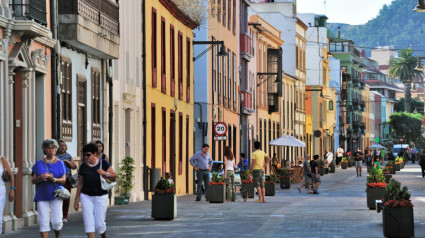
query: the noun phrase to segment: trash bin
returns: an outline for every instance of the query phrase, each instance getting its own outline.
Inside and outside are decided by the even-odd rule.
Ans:
[[[150,169],[150,190],[152,193],[155,189],[156,185],[160,179],[161,177],[161,169],[159,168],[154,168]]]

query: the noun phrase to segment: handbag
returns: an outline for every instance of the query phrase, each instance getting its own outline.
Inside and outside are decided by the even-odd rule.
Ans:
[[[2,180],[5,182],[9,182],[11,178],[10,179],[10,175],[4,167],[4,161],[3,163],[4,158],[2,157],[1,157],[3,168],[4,168],[2,174]]]
[[[55,184],[54,182],[55,187],[54,196],[55,197],[59,199],[66,200],[70,199],[70,192],[66,189],[64,187],[60,188],[57,188],[56,182]],[[44,162],[45,165],[48,172],[49,173],[50,173],[46,163]]]
[[[79,179],[78,168],[77,169],[77,173],[74,174],[69,177],[69,183],[70,183],[72,188],[74,188],[78,186]]]
[[[98,175],[100,176],[101,188],[104,190],[108,191],[112,189],[116,184],[115,180],[114,182],[108,182],[105,178],[104,179],[102,175]],[[102,169],[102,159],[100,159],[100,169]]]

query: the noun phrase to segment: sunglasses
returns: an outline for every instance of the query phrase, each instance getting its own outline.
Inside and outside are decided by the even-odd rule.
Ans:
[[[85,153],[84,156],[89,157],[93,154],[91,153]]]

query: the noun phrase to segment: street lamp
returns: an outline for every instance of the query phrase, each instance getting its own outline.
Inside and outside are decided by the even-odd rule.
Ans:
[[[207,49],[202,52],[197,56],[193,58],[193,61],[195,61],[201,57],[216,45],[218,45],[218,43],[221,47],[217,55],[218,56],[228,56],[227,51],[226,53],[226,48],[224,45],[224,41],[193,41],[193,45],[207,44],[212,46],[207,48]]]
[[[418,0],[418,4],[413,11],[420,12],[425,12],[425,7],[424,0]]]

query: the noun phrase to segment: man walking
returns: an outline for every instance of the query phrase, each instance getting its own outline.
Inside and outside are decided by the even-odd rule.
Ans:
[[[202,193],[202,182],[204,182],[205,190],[205,194],[206,200],[208,200],[207,195],[208,186],[209,180],[209,171],[211,171],[212,166],[213,162],[211,157],[209,153],[208,152],[209,148],[209,144],[204,144],[202,147],[201,151],[196,152],[190,159],[190,164],[195,167],[194,168],[196,172],[197,180],[197,197],[195,201],[201,201]]]
[[[265,198],[264,175],[264,171],[265,165],[269,163],[270,161],[270,157],[262,151],[261,152],[260,147],[261,145],[259,141],[255,141],[254,144],[254,148],[255,150],[252,154],[251,172],[253,175],[253,183],[255,188],[256,186],[259,199],[255,201],[257,202],[261,202],[266,203]]]
[[[318,169],[319,165],[318,164],[319,155],[314,155],[313,158],[313,160],[311,164],[311,174],[313,182],[313,194],[319,194],[318,190],[317,192],[319,186],[321,182],[320,175]]]
[[[341,145],[340,145],[336,152],[336,163],[338,167],[339,167],[342,160],[344,154],[344,150],[343,150]]]
[[[305,186],[306,186],[308,190],[308,194],[311,194],[310,187],[312,180],[311,173],[311,169],[308,159],[309,161],[309,156],[307,153],[304,158],[303,165],[304,172],[304,176],[305,184],[303,184],[300,186],[298,188],[299,193],[301,193],[301,188]]]
[[[421,167],[422,177],[425,177],[425,150],[423,150],[423,154],[421,155],[419,160],[419,164]]]
[[[362,175],[361,176],[362,170],[362,163],[364,155],[363,154],[360,150],[361,149],[357,148],[355,153],[354,154],[355,165],[356,169],[357,177],[361,177]]]

